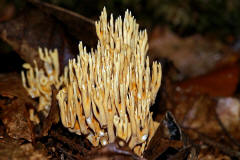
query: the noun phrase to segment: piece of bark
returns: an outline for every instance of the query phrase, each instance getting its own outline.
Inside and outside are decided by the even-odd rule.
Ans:
[[[58,123],[59,119],[59,109],[56,97],[57,93],[58,92],[54,86],[52,86],[52,99],[50,111],[47,117],[43,121],[43,127],[42,131],[41,136],[46,136],[48,135],[48,131],[51,129],[52,125]]]

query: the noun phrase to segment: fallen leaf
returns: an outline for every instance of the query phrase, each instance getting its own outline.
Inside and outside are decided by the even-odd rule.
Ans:
[[[172,61],[178,70],[186,77],[192,77],[202,75],[207,73],[213,70],[217,67],[221,67],[227,63],[234,63],[239,59],[239,55],[230,48],[224,45],[219,41],[205,38],[199,35],[195,35],[188,37],[180,37],[173,33],[168,29],[162,27],[156,26],[153,30],[149,37],[149,55],[151,59],[166,58]]]
[[[186,92],[190,94],[197,95],[205,94],[213,97],[224,96],[233,96],[236,90],[237,86],[239,82],[239,77],[240,69],[239,65],[234,65],[230,66],[227,66],[223,68],[221,68],[217,70],[204,75],[188,79],[177,84],[177,85],[176,89],[182,92]]]
[[[70,58],[74,57],[74,55],[78,53],[76,48],[71,47],[74,42],[67,35],[64,31],[61,25],[56,22],[58,21],[45,14],[38,9],[33,7],[27,7],[20,13],[19,13],[17,17],[9,21],[0,24],[0,37],[12,47],[20,56],[24,61],[33,64],[33,60],[36,60],[40,65],[40,59],[38,56],[38,47],[44,48],[45,47],[49,49],[53,49],[58,48],[61,70],[63,68]],[[16,25],[18,27],[12,27]]]
[[[223,124],[226,128],[227,130],[232,131],[240,130],[239,121],[240,123],[240,103],[238,99],[230,97],[225,97],[227,98],[220,98],[218,101],[216,109],[216,113],[217,113],[219,118]]]
[[[25,139],[29,141],[31,141],[34,139],[34,135],[32,125],[30,121],[28,111],[26,105],[30,104],[34,105],[34,101],[29,98],[25,90],[22,86],[20,75],[13,73],[11,74],[0,74],[0,104],[1,114],[0,118],[2,121],[6,129],[7,134],[11,137],[17,139]]]
[[[216,114],[215,110],[216,104],[215,100],[206,96],[191,96],[187,95],[183,96],[182,94],[182,100],[179,96],[178,101],[179,102],[175,101],[176,106],[173,111],[175,116],[178,120],[182,127],[186,128],[190,128],[198,130],[199,132],[214,136],[221,131],[221,127],[219,126],[215,116]]]
[[[1,119],[6,129],[7,134],[11,137],[17,139],[21,139],[21,138],[25,139],[29,141],[32,141],[33,137],[33,131],[31,123],[28,117],[29,117],[28,111],[26,109],[25,102],[19,99],[18,99],[11,101],[11,104],[7,105],[7,108],[3,109],[1,116]]]
[[[63,25],[67,28],[67,32],[71,34],[71,36],[72,36],[78,40],[79,40],[83,41],[85,45],[92,47],[96,46],[97,42],[97,37],[95,29],[95,23],[93,20],[86,17],[70,10],[68,10],[52,4],[37,0],[27,0],[37,7],[42,11],[52,16],[56,17],[57,20],[61,21]]]
[[[193,158],[197,159],[197,155],[193,155],[194,148],[192,151],[193,146],[192,145],[185,137],[182,133],[181,129],[173,116],[170,112],[167,112],[161,122],[160,125],[154,135],[149,144],[147,149],[144,153],[144,157],[150,160],[161,159],[166,159],[170,158],[175,159],[183,159],[189,156],[192,152],[192,156],[194,156]]]
[[[5,74],[0,74],[0,95],[4,97],[10,98],[11,99],[15,97],[23,100],[27,103],[34,103],[34,102],[29,96],[27,93],[27,91],[23,88],[22,83],[21,77],[20,74],[16,73],[7,73]]]

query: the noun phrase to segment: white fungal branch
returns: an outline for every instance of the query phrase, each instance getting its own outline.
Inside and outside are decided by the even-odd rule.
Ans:
[[[129,147],[135,151],[138,155],[142,155],[143,152],[159,124],[152,120],[152,114],[149,107],[155,102],[156,95],[161,83],[161,64],[156,62],[153,63],[151,76],[150,69],[149,58],[146,56],[148,48],[147,37],[147,30],[139,31],[139,26],[134,18],[128,10],[127,10],[123,21],[120,16],[114,22],[112,14],[108,23],[105,7],[96,25],[96,30],[99,41],[96,50],[92,49],[89,54],[83,46],[81,41],[79,45],[79,54],[77,58],[69,61],[68,70],[69,68],[68,82],[65,87],[58,93],[57,98],[59,102],[62,123],[72,131],[81,134],[87,135],[88,140],[95,146],[102,145],[113,142],[117,136],[129,143]]]
[[[26,74],[22,71],[21,74],[22,78],[22,82],[24,87],[32,98],[39,98],[39,104],[37,110],[42,112],[47,116],[50,109],[51,103],[51,98],[52,94],[51,85],[54,85],[58,90],[64,81],[64,77],[60,75],[59,62],[58,57],[58,53],[56,49],[52,51],[49,51],[45,48],[43,51],[40,47],[39,50],[39,56],[42,61],[43,61],[44,67],[40,69],[37,65],[36,61],[34,61],[34,67],[27,63],[23,64],[23,68],[27,69]],[[65,67],[65,73],[66,71],[67,67],[66,69]],[[34,114],[32,111],[30,113]]]

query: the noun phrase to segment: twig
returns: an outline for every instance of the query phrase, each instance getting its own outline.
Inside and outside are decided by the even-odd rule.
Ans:
[[[59,119],[59,109],[57,103],[56,94],[57,96],[57,90],[53,85],[51,86],[52,90],[52,100],[51,105],[52,103],[49,114],[46,119],[44,119],[43,123],[43,127],[42,131],[41,136],[46,136],[48,135],[48,131],[51,129],[52,125],[58,123]]]
[[[76,18],[78,18],[84,21],[94,25],[95,24],[94,21],[86,17],[76,13],[76,12],[71,11],[57,6],[55,5],[54,5],[44,2],[37,0],[29,0],[27,1],[33,4],[41,7],[50,8],[50,9],[64,13]]]

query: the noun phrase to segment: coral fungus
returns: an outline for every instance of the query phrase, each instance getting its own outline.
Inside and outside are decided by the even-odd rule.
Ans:
[[[22,66],[27,70],[26,75],[25,75],[23,71],[21,73],[23,86],[27,91],[29,95],[33,98],[39,98],[39,104],[37,110],[38,111],[42,111],[46,117],[50,109],[51,103],[52,90],[51,87],[53,84],[58,90],[60,87],[64,82],[64,77],[60,75],[58,52],[56,49],[52,51],[48,51],[47,49],[44,49],[44,52],[40,47],[39,49],[39,54],[40,58],[44,63],[44,70],[43,68],[39,69],[37,64],[35,60],[34,62],[35,66],[33,68],[30,64],[26,63]],[[30,117],[34,117],[33,114],[34,114],[32,110],[30,110]],[[66,70],[68,68],[65,68],[65,73],[67,73]]]
[[[68,69],[69,71],[67,81],[64,88],[60,90],[57,96],[60,108],[61,120],[64,126],[74,133],[86,135],[88,140],[95,146],[108,144],[113,142],[117,136],[123,139],[136,154],[141,155],[146,148],[154,133],[159,124],[153,121],[150,107],[154,102],[161,83],[162,72],[160,63],[153,62],[151,73],[150,68],[149,59],[146,55],[148,50],[148,39],[146,30],[139,32],[139,26],[134,18],[127,10],[123,21],[120,16],[114,22],[112,14],[109,23],[107,20],[107,15],[105,7],[96,25],[96,30],[99,41],[96,49],[91,49],[91,53],[88,53],[85,46],[84,48],[81,41],[79,45],[79,54],[77,58],[69,61]]]

